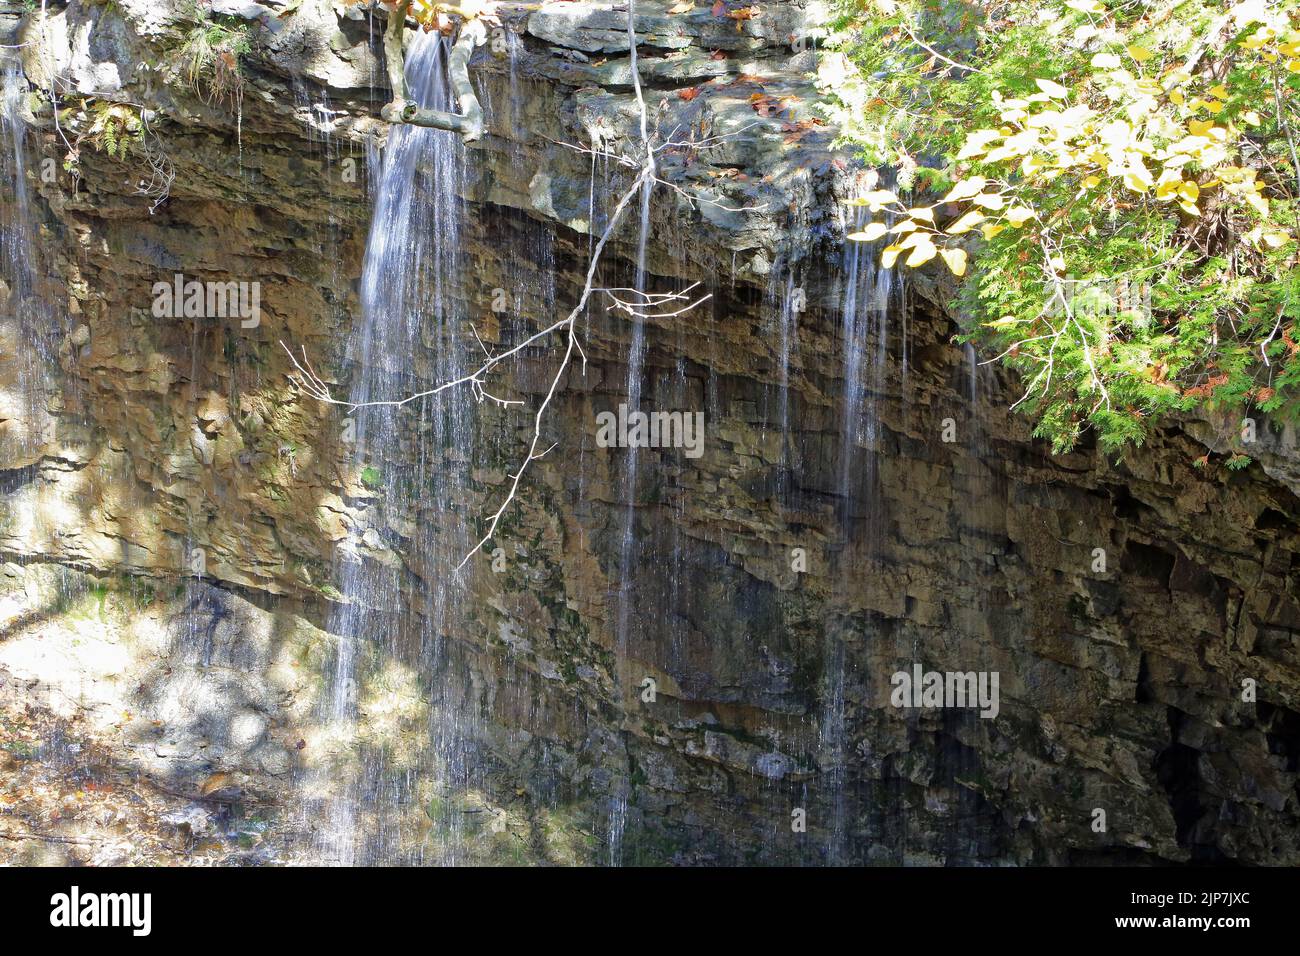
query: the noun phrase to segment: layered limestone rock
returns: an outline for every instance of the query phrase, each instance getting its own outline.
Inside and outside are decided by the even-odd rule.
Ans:
[[[686,316],[646,322],[644,409],[704,412],[704,454],[649,448],[635,456],[596,444],[596,415],[626,402],[632,323],[599,305],[583,323],[587,361],[568,370],[545,422],[545,445],[490,547],[457,576],[430,540],[497,507],[531,437],[532,413],[449,393],[441,403],[472,403],[474,442],[445,448],[429,438],[441,405],[424,401],[397,417],[400,438],[380,456],[349,443],[349,414],[293,389],[285,342],[346,396],[360,357],[349,351],[387,103],[381,15],[318,1],[217,5],[253,31],[237,94],[189,76],[185,48],[198,21],[166,3],[54,4],[45,22],[13,9],[0,22],[22,49],[33,294],[51,309],[37,342],[17,309],[5,310],[0,528],[6,614],[0,657],[7,698],[82,717],[114,759],[174,794],[199,795],[212,775],[273,822],[264,859],[331,859],[319,832],[346,801],[366,860],[606,862],[622,828],[621,860],[653,862],[1300,862],[1300,603],[1294,435],[1261,421],[1257,465],[1229,472],[1221,456],[1240,444],[1230,421],[1171,424],[1116,461],[1089,447],[1054,457],[1007,408],[1021,393],[995,366],[976,367],[957,345],[938,280],[923,276],[845,331],[844,199],[861,175],[812,113],[806,5],[772,2],[750,20],[640,0],[634,23],[653,126],[666,141],[647,231],[649,287],[668,292],[699,280],[713,298]],[[459,269],[447,292],[474,329],[423,327],[421,344],[398,357],[413,390],[432,385],[441,350],[509,347],[573,307],[602,217],[635,175],[616,159],[640,148],[622,5],[567,3],[511,12],[470,64],[489,133],[459,154]],[[73,109],[56,124],[41,94],[55,83],[68,107],[121,102],[151,111],[150,137],[119,160],[81,141],[78,180],[58,170],[81,129]],[[999,673],[999,714],[891,706],[891,675],[913,669]],[[186,279],[260,282],[260,322],[155,315],[155,284]],[[559,352],[542,346],[502,369],[493,391],[535,407],[549,388]],[[400,592],[383,634],[335,632],[346,604]],[[358,657],[354,725],[331,717],[332,671],[344,645]],[[639,231],[633,215],[619,232],[600,283],[631,285]],[[393,589],[343,593],[339,569],[351,561]],[[432,472],[456,489],[454,516],[420,498]],[[433,593],[449,604],[436,635],[423,625]],[[165,200],[151,186],[150,156],[171,176]],[[7,360],[30,341],[38,374]],[[87,593],[109,604],[88,626]]]

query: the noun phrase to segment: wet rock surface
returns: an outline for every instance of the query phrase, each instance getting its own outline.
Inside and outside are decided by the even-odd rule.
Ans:
[[[856,174],[808,109],[803,4],[773,3],[745,22],[638,2],[643,77],[658,129],[686,142],[725,135],[716,149],[665,149],[663,178],[738,212],[661,187],[651,207],[647,265],[652,289],[702,281],[713,299],[685,317],[647,322],[644,408],[704,411],[704,453],[643,449],[629,505],[626,451],[596,445],[596,415],[625,402],[631,323],[595,308],[585,326],[586,367],[568,371],[546,424],[547,445],[488,551],[457,578],[415,544],[451,522],[410,494],[433,468],[454,476],[462,521],[494,510],[530,438],[531,415],[481,403],[469,447],[432,447],[433,402],[399,416],[395,452],[380,461],[354,453],[345,414],[292,389],[284,341],[346,395],[359,358],[348,351],[375,182],[375,138],[387,135],[381,19],[314,0],[258,35],[239,100],[188,81],[178,50],[193,24],[166,4],[60,5],[23,64],[36,90],[57,70],[75,90],[148,106],[174,176],[165,203],[139,193],[141,153],[120,161],[83,145],[80,178],[41,179],[42,158],[64,159],[59,133],[34,99],[27,109],[26,175],[39,250],[32,286],[52,311],[38,376],[0,365],[0,551],[6,559],[0,657],[6,700],[86,725],[105,761],[175,793],[150,825],[178,833],[168,853],[237,827],[205,816],[213,801],[261,824],[256,861],[223,850],[215,862],[319,860],[319,829],[345,776],[363,782],[355,820],[371,861],[607,862],[611,801],[627,798],[622,860],[653,863],[1021,863],[1300,862],[1300,546],[1294,434],[1261,421],[1258,463],[1236,473],[1221,464],[1235,431],[1222,421],[1172,424],[1115,462],[1088,446],[1055,458],[1007,408],[1023,391],[993,366],[972,369],[933,283],[917,282],[844,333],[841,199]],[[481,144],[462,150],[460,268],[447,291],[488,348],[508,347],[573,306],[598,218],[629,182],[619,163],[572,147],[631,151],[638,135],[620,9],[566,2],[504,19],[504,48],[480,47],[471,68],[490,126]],[[999,672],[1000,713],[891,707],[890,675],[919,663],[927,670]],[[261,282],[261,322],[155,317],[153,286],[174,277]],[[330,633],[343,601],[337,571],[355,561],[405,596],[382,634]],[[422,346],[398,357],[413,389],[433,383],[440,348],[479,349],[472,332],[425,324]],[[535,405],[548,389],[558,355],[538,348],[502,372],[496,390]],[[359,654],[355,727],[330,721],[330,676],[345,641]],[[621,230],[602,282],[630,285],[637,235]],[[450,595],[445,632],[431,637],[418,624],[432,592]],[[2,321],[6,356],[30,339],[13,310]],[[0,27],[31,39],[32,20],[6,10]],[[635,537],[627,588],[622,543],[629,513]],[[22,793],[32,762],[0,767]]]

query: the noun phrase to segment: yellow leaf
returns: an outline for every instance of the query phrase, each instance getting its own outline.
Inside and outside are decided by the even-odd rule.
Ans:
[[[982,191],[987,181],[984,176],[973,176],[961,180],[953,186],[940,202],[944,203],[956,202],[974,197]]]
[[[1173,168],[1164,171],[1156,185],[1155,195],[1157,199],[1162,201],[1172,199],[1177,195],[1182,185],[1181,173],[1179,169]]]
[[[1002,209],[1005,204],[1005,200],[1003,196],[997,193],[984,193],[977,196],[973,197],[972,202],[977,205],[987,209],[994,210]]]
[[[1209,93],[1214,97],[1221,100],[1228,100],[1230,93],[1224,84],[1219,84],[1210,88]]]
[[[985,153],[993,141],[1002,138],[1004,134],[996,130],[984,129],[971,132],[967,137],[961,149],[957,155],[956,159],[961,160],[975,157]]]
[[[1127,144],[1132,138],[1132,128],[1125,120],[1115,120],[1102,128],[1097,135],[1101,143],[1110,146],[1116,146]]]
[[[905,261],[905,264],[910,267],[915,268],[920,266],[934,258],[938,252],[937,247],[931,242],[927,241],[916,246]]]
[[[1048,165],[1048,161],[1039,156],[1027,155],[1023,159],[1021,165],[1021,174],[1026,177],[1030,177],[1034,172],[1043,167]]]
[[[1092,189],[1101,183],[1101,177],[1094,175],[1090,175],[1083,180],[1082,185],[1084,189]]]
[[[1101,13],[1105,12],[1105,7],[1097,0],[1066,0],[1065,5],[1071,9],[1085,13]]]
[[[1019,227],[1025,222],[1034,216],[1033,210],[1025,206],[1015,206],[1007,211],[1006,217],[1012,226]]]
[[[1262,237],[1265,243],[1271,248],[1277,248],[1289,241],[1291,237],[1287,232],[1279,230],[1271,230],[1263,233]]]
[[[1262,122],[1258,112],[1251,110],[1245,112],[1242,116],[1243,120],[1250,126],[1259,126]]]
[[[1053,81],[1045,79],[1036,79],[1035,82],[1040,89],[1049,96],[1063,99],[1068,97],[1069,91],[1062,85]]]
[[[967,255],[965,251],[961,249],[943,249],[940,254],[944,261],[953,275],[960,277],[965,274],[967,265]]]
[[[970,210],[958,219],[951,225],[947,228],[946,232],[951,235],[958,235],[969,231],[972,229],[986,218],[983,213],[978,210]]]
[[[934,215],[932,207],[916,207],[908,210],[908,213],[912,218],[929,222],[934,222]]]
[[[1179,205],[1188,215],[1195,216],[1199,216],[1199,210],[1195,203],[1185,200],[1180,200]]]
[[[986,223],[981,227],[983,236],[986,241],[990,240],[996,236],[1001,232],[1005,230],[1006,226],[1002,224],[996,224]]]
[[[1123,181],[1126,187],[1137,193],[1144,193],[1154,184],[1150,173],[1141,162],[1137,161],[1132,163],[1123,170]]]
[[[1188,129],[1191,134],[1195,136],[1204,136],[1208,134],[1210,130],[1214,128],[1214,121],[1206,121],[1194,119],[1188,121]]]
[[[1171,102],[1177,105],[1182,105],[1185,101],[1185,95],[1179,90],[1175,89],[1170,91],[1168,95]]]
[[[849,234],[847,238],[856,241],[875,241],[885,234],[887,230],[887,225],[882,222],[872,222],[862,231]]]
[[[889,190],[877,190],[866,194],[862,198],[873,212],[877,212],[886,205],[897,201],[897,197],[895,193]]]
[[[1129,45],[1126,49],[1129,54],[1136,62],[1141,63],[1148,61],[1153,57],[1153,53],[1149,50],[1143,47],[1136,45]]]
[[[1099,53],[1094,55],[1091,61],[1091,65],[1095,68],[1102,69],[1114,69],[1121,66],[1121,61],[1119,57],[1111,53]]]
[[[985,327],[1000,329],[1016,324],[1021,320],[1011,314],[990,322],[984,323]]]
[[[889,232],[896,234],[901,234],[913,231],[918,228],[918,224],[914,220],[908,219],[890,228]]]
[[[887,269],[893,267],[901,251],[900,247],[896,245],[892,245],[885,248],[882,253],[881,265]]]

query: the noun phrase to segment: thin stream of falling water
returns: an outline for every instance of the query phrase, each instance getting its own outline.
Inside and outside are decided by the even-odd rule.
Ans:
[[[72,325],[62,304],[50,300],[43,283],[46,265],[41,244],[36,241],[39,211],[29,175],[28,150],[36,138],[29,139],[23,112],[30,86],[17,58],[0,49],[0,343],[6,387],[0,390],[0,418],[8,419],[6,428],[0,429],[0,468],[15,469],[36,461],[59,436],[52,406],[62,393],[64,407],[68,407],[67,394],[78,386],[76,380],[63,374],[59,364],[59,349]],[[55,567],[55,601],[68,603],[86,594],[88,580]],[[25,534],[43,540],[60,529],[52,526],[43,508],[25,509],[19,520],[32,522]],[[45,753],[60,755],[67,753],[56,733]],[[20,553],[6,558],[23,567],[33,560]]]
[[[768,407],[764,417],[764,428],[771,426],[773,418],[780,429],[781,447],[779,466],[783,469],[793,468],[790,426],[790,399],[792,355],[797,348],[797,314],[803,307],[803,288],[797,284],[794,266],[779,262],[772,270],[764,295],[763,310],[768,319],[764,334],[776,343],[776,380],[774,385],[765,388],[765,402]],[[771,409],[775,395],[775,412]]]
[[[42,283],[45,265],[40,244],[36,242],[38,214],[29,177],[27,125],[23,115],[29,85],[17,59],[5,58],[0,69],[0,301],[0,354],[4,354],[6,388],[0,391],[0,417],[9,419],[8,427],[0,430],[0,466],[16,469],[35,460],[59,437],[51,406],[61,390],[65,394],[78,386],[61,372],[58,352],[71,325],[64,310],[46,295]],[[59,572],[56,585],[59,600],[74,600],[86,591],[85,579]],[[28,533],[38,539],[55,532],[41,508],[32,508],[22,518],[33,523]],[[25,566],[30,559],[14,554],[9,560]]]
[[[852,516],[852,478],[855,473],[863,394],[861,368],[865,345],[861,340],[860,327],[864,310],[859,308],[859,283],[863,253],[861,243],[850,242],[846,251],[841,310],[844,362],[844,395],[838,485],[842,526],[847,536]],[[823,702],[820,718],[819,747],[830,817],[825,861],[832,866],[842,863],[844,853],[846,804],[844,790],[845,723],[844,706],[844,648],[842,639],[832,634],[828,626],[824,646]],[[862,212],[860,208],[854,214],[853,232],[861,228]]]
[[[779,429],[780,445],[775,467],[779,476],[774,493],[778,509],[783,512],[791,506],[794,483],[793,476],[798,472],[801,458],[799,444],[791,433],[790,422],[792,360],[797,350],[798,315],[805,307],[804,290],[797,280],[795,263],[788,258],[778,258],[769,275],[763,299],[764,334],[767,339],[776,343],[776,367],[775,382],[764,387],[765,409],[763,417],[763,430]],[[803,733],[795,731],[790,738],[776,730],[771,736],[770,772],[759,771],[765,778],[767,811],[777,816],[785,812],[788,791],[779,754],[791,747],[796,750],[805,747]],[[806,807],[806,803],[798,800],[798,805]]]
[[[620,542],[619,587],[617,602],[616,642],[617,680],[616,694],[621,700],[626,684],[623,672],[629,640],[636,557],[636,508],[638,449],[633,446],[626,449],[626,470],[624,482],[625,514]],[[645,329],[643,320],[630,317],[632,336],[629,348],[627,379],[627,406],[629,413],[640,409],[645,355]],[[646,288],[646,261],[653,180],[647,179],[641,187],[639,227],[634,280],[634,300],[640,299]],[[619,866],[622,856],[622,840],[626,824],[629,781],[621,776],[611,803],[609,826],[609,863]],[[628,31],[632,32],[633,4],[628,4]]]
[[[860,342],[860,322],[862,317],[858,306],[860,266],[863,254],[863,243],[849,242],[846,252],[841,309],[841,327],[844,359],[843,388],[844,400],[842,414],[841,441],[838,488],[842,513],[841,521],[846,522],[850,509],[850,486],[855,460],[855,449],[858,444],[861,406],[863,398],[860,380],[864,349]],[[860,208],[854,212],[853,232],[862,227],[863,214]]]
[[[881,425],[875,398],[884,390],[887,373],[889,314],[895,295],[893,270],[879,268],[873,256],[860,243],[847,240],[842,281],[841,324],[844,358],[842,419],[838,483],[841,531],[844,547],[839,587],[845,591],[863,585],[851,574],[859,560],[876,552],[880,530],[880,501],[863,500],[864,513],[859,520],[855,499],[874,495],[877,457],[880,453]],[[832,865],[844,864],[849,850],[847,780],[848,725],[846,711],[846,650],[843,637],[827,626],[824,646],[823,703],[821,712],[819,742],[830,818],[825,861]],[[845,234],[863,227],[863,210],[857,207],[852,223],[844,222]]]
[[[47,376],[57,371],[57,349],[63,330],[53,310],[37,288],[40,269],[39,250],[35,242],[35,220],[26,159],[26,127],[21,110],[29,87],[18,63],[10,59],[4,67],[0,127],[6,147],[0,153],[0,183],[5,184],[8,197],[3,204],[6,214],[0,220],[0,271],[5,287],[0,289],[7,321],[6,337],[12,335],[14,341],[5,343],[5,351],[17,357],[16,383],[22,407],[20,415],[9,414],[26,425],[18,433],[18,443],[13,460],[24,459],[37,452],[51,435],[45,434]]]
[[[407,416],[389,407],[360,407],[352,417],[353,452],[367,485],[375,492],[368,528],[342,547],[336,576],[344,601],[335,611],[330,630],[340,636],[324,713],[342,750],[353,751],[359,766],[347,769],[342,791],[328,798],[320,850],[330,863],[391,862],[402,857],[391,809],[409,800],[416,776],[390,767],[383,743],[366,748],[352,743],[359,726],[358,697],[372,646],[385,667],[416,647],[421,680],[433,679],[445,659],[450,587],[424,581],[422,599],[409,599],[400,573],[361,556],[364,551],[387,548],[393,522],[409,514],[417,530],[409,543],[392,542],[414,563],[434,570],[434,581],[442,580],[469,549],[468,530],[454,513],[447,461],[460,449],[471,447],[471,420],[464,403],[454,396],[441,406],[426,402]],[[462,374],[462,353],[444,341],[460,328],[463,310],[452,292],[460,266],[462,146],[452,134],[410,125],[392,129],[379,171],[360,287],[361,315],[348,344],[348,358],[355,362],[349,401],[360,403],[410,394],[414,387],[411,370],[431,338],[435,349],[427,376],[443,382]],[[431,691],[429,730],[438,786],[463,789],[470,775],[463,738],[470,720],[448,701],[436,678]],[[405,61],[409,95],[423,106],[446,110],[452,105],[445,73],[448,45],[437,33],[414,37]],[[456,863],[460,838],[455,813],[434,837],[436,862]],[[399,452],[413,440],[417,443],[416,466],[401,474]],[[428,520],[431,513],[443,514],[439,522]]]
[[[520,114],[522,103],[519,87],[518,74],[521,53],[523,49],[523,42],[513,30],[506,29],[508,66],[509,73],[508,86],[509,104],[508,121],[511,129],[521,129],[523,118]]]
[[[800,308],[796,305],[796,297],[804,295],[801,287],[796,286],[794,271],[790,269],[787,275],[780,313],[780,383],[781,387],[780,412],[783,463],[787,467],[791,464],[788,460],[790,437],[790,374],[792,349],[796,347],[795,340],[797,333],[797,316]]]

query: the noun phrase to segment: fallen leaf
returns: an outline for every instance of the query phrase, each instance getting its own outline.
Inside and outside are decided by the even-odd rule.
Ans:
[[[794,123],[788,123],[782,124],[781,130],[787,134],[784,139],[784,144],[789,145],[799,142],[815,125],[815,121],[811,119],[807,119]]]

